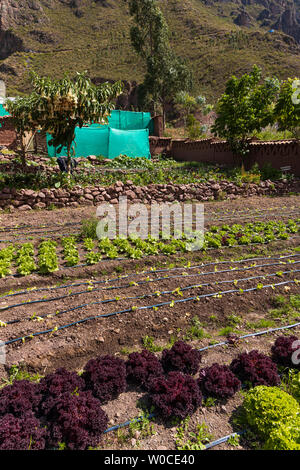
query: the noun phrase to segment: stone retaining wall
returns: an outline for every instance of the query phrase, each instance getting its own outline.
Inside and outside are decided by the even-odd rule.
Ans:
[[[98,205],[103,202],[117,204],[119,196],[127,196],[129,202],[134,203],[141,202],[147,204],[154,201],[158,202],[189,201],[193,200],[206,201],[261,195],[281,195],[293,192],[300,192],[300,180],[294,180],[293,182],[281,181],[274,182],[268,181],[261,182],[260,184],[244,183],[240,186],[227,181],[211,181],[199,184],[153,184],[141,187],[134,185],[130,180],[124,184],[120,181],[109,187],[102,187],[98,186],[82,188],[78,186],[71,189],[45,189],[38,191],[27,189],[4,188],[0,194],[0,208],[5,209],[25,211],[35,209],[43,209],[51,207],[77,207],[81,205]]]

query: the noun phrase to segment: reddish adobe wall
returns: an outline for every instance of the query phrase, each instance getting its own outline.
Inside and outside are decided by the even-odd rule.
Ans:
[[[240,163],[240,159],[232,153],[228,144],[224,141],[217,142],[212,139],[207,139],[195,141],[188,141],[184,139],[175,139],[170,142],[165,141],[166,146],[164,150],[173,158],[180,161],[199,161],[220,164],[235,165]],[[289,141],[267,142],[261,142],[255,141],[250,143],[250,152],[247,158],[247,170],[256,163],[261,167],[268,164],[275,168],[290,167],[290,172],[296,176],[300,176],[300,142],[294,140]],[[155,154],[159,153],[157,149],[161,150],[164,143],[164,139],[159,139],[160,145],[154,146]]]
[[[17,142],[17,135],[14,126],[11,121],[10,117],[5,117],[5,116],[0,118],[0,125],[1,123],[0,132],[0,146],[4,146],[10,149],[12,149],[16,148]]]
[[[164,153],[165,153],[169,154],[171,147],[172,139],[167,137],[163,137],[151,136],[149,138],[150,148],[150,152],[152,156],[157,155]]]

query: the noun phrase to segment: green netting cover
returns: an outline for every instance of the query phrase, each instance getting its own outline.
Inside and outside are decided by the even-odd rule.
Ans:
[[[114,110],[111,114],[108,125],[94,124],[80,128],[76,128],[75,137],[76,146],[75,147],[75,157],[85,157],[89,155],[103,156],[107,158],[114,158],[120,155],[126,155],[130,157],[143,157],[150,158],[149,137],[153,123],[150,113],[137,112]],[[49,156],[53,157],[61,155],[62,156],[67,154],[67,149],[63,148],[59,155],[54,147],[48,145],[48,152]],[[51,139],[51,135],[47,135],[47,143]]]
[[[107,126],[93,125],[88,127],[76,128],[75,133],[75,157],[86,157],[90,155],[103,156],[108,157],[108,147],[109,129]],[[50,157],[53,157],[67,155],[67,149],[63,148],[61,152],[58,154],[55,147],[48,145],[48,153]],[[51,139],[51,135],[47,134],[47,144]]]
[[[129,157],[142,157],[151,158],[150,152],[149,139],[149,129],[129,130],[124,131],[124,130],[109,128],[109,139],[108,158],[114,158],[120,155],[125,155]]]
[[[0,104],[0,117],[1,117],[9,115],[9,114],[4,108],[2,104]]]
[[[113,110],[108,120],[109,121],[108,126],[115,129],[128,130],[149,129],[151,133],[152,122],[151,115],[152,114],[144,112],[136,112],[117,110]]]

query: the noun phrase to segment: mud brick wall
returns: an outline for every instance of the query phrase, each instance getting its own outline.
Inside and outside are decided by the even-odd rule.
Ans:
[[[171,138],[163,137],[150,136],[149,138],[150,148],[150,152],[152,156],[158,155],[163,153],[167,153],[167,155],[170,151],[172,140]]]
[[[256,162],[260,168],[269,163],[273,168],[280,169],[283,167],[290,167],[290,172],[299,177],[300,175],[300,142],[294,140],[289,141],[267,142],[250,142],[250,152],[247,158],[246,169],[251,168]],[[217,164],[235,165],[240,163],[240,159],[231,152],[229,145],[225,142],[219,142],[209,139],[194,141],[188,141],[184,139],[177,139],[172,141],[168,151],[169,155],[175,159],[181,161],[192,161],[207,162]]]
[[[290,172],[297,176],[300,176],[300,142],[295,141],[261,142],[252,142],[250,147],[249,162],[249,168],[256,162],[261,167],[267,163],[271,164],[273,168],[279,169],[282,167],[290,166],[291,168]]]
[[[8,117],[1,117],[0,120],[1,127],[0,128],[0,146],[3,146],[8,148],[9,149],[15,149],[17,145],[17,134],[11,119]]]

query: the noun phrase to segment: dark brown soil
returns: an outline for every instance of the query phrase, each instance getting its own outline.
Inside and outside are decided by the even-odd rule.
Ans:
[[[291,295],[299,294],[299,285],[294,282],[300,278],[300,252],[295,250],[299,244],[299,239],[273,243],[263,247],[240,247],[233,249],[213,250],[207,254],[195,253],[187,255],[151,257],[144,260],[104,261],[99,265],[88,267],[66,269],[45,278],[36,274],[22,278],[12,277],[0,280],[0,321],[5,322],[15,322],[0,329],[1,341],[19,340],[7,346],[7,366],[0,369],[0,377],[6,378],[10,365],[16,364],[30,371],[46,374],[58,367],[65,367],[79,372],[90,358],[104,354],[113,354],[125,358],[130,351],[142,349],[146,336],[151,337],[156,345],[163,347],[177,339],[186,339],[195,318],[200,322],[204,333],[202,338],[188,336],[194,346],[200,348],[225,339],[223,328],[230,327],[239,335],[300,322],[300,311],[272,313],[276,306],[276,296],[282,295],[288,303]],[[107,433],[101,447],[107,449],[175,449],[176,426],[168,427],[160,421],[154,421],[155,435],[144,437],[136,430],[130,434],[128,428],[118,433]],[[242,395],[238,394],[226,404],[218,403],[211,408],[202,407],[190,420],[190,430],[194,431],[197,424],[205,422],[213,436],[211,440],[232,433],[231,415],[242,402]],[[50,223],[77,221],[94,213],[94,207],[70,210],[44,211],[13,215],[1,214],[1,226],[12,226],[20,223],[35,225]],[[240,341],[236,346],[219,346],[203,352],[202,364],[209,365],[215,362],[228,364],[238,352],[254,349],[269,353],[271,344],[280,333],[274,333]],[[134,389],[123,394],[116,400],[105,406],[111,425],[124,422],[140,414],[136,401],[144,396],[142,390]],[[247,209],[265,209],[265,218],[273,218],[271,207],[278,212],[286,206],[290,210],[292,206],[299,207],[299,198],[292,196],[286,199],[254,198],[247,200]],[[245,209],[245,200],[231,202],[209,203],[204,206],[207,211],[223,212]],[[271,257],[276,259],[234,261],[243,256]],[[33,287],[44,288],[40,291],[31,290],[12,296],[4,296],[8,291],[12,293]],[[193,265],[204,264],[196,269],[185,266],[188,260]],[[165,272],[150,271],[153,266],[164,268]],[[46,330],[51,330],[31,338],[27,337]],[[247,444],[241,440],[240,448],[247,448]],[[288,331],[295,333],[299,332],[299,327]],[[234,448],[226,444],[217,448]],[[259,284],[275,286],[259,288]],[[231,216],[238,219],[241,212]],[[57,289],[46,289],[51,286],[61,287]],[[96,319],[89,317],[110,315]],[[157,308],[144,308],[155,304]],[[236,290],[230,294],[223,291]],[[74,323],[63,329],[56,329]],[[283,281],[287,284],[276,286]]]

